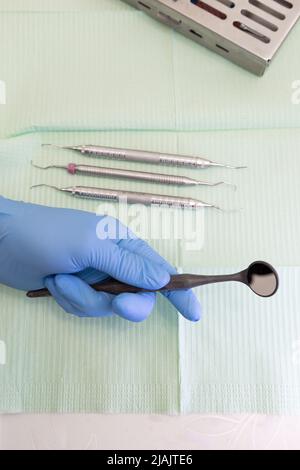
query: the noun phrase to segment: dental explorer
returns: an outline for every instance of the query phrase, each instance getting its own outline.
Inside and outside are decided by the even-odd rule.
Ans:
[[[83,198],[105,200],[113,202],[126,202],[130,204],[154,205],[161,206],[165,205],[170,207],[187,208],[195,209],[204,207],[215,208],[219,210],[224,210],[219,207],[209,203],[203,202],[202,201],[190,198],[156,194],[127,191],[112,189],[108,189],[80,186],[66,187],[60,188],[55,186],[44,184],[37,184],[39,185],[34,185],[30,188],[45,187],[49,187],[56,190],[69,193],[73,196]]]
[[[232,169],[236,169],[247,168],[243,166],[233,166],[214,162],[204,158],[190,156],[171,154],[157,152],[129,149],[125,149],[94,145],[64,146],[60,146],[52,144],[43,144],[43,146],[48,146],[57,148],[77,151],[84,155],[95,157],[107,158],[115,160],[119,160],[146,163],[196,168],[221,167]]]
[[[117,178],[128,179],[153,183],[157,183],[169,185],[194,186],[199,185],[211,186],[226,185],[232,186],[236,189],[236,185],[223,181],[214,183],[197,180],[188,177],[155,173],[120,169],[100,167],[80,164],[70,163],[66,166],[62,165],[51,165],[43,167],[31,162],[32,166],[36,168],[46,170],[52,168],[64,169],[72,175],[79,174],[93,176]]]

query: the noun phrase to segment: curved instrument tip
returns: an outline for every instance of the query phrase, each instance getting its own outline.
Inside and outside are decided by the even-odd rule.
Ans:
[[[39,169],[45,170],[49,168],[49,166],[44,167],[39,165],[35,163],[31,160],[31,162],[30,162],[33,167]]]
[[[60,187],[59,189],[58,187],[46,184],[35,184],[37,185],[33,185],[29,188],[32,189],[33,189],[41,187],[45,187],[53,189],[58,190],[60,191]]]

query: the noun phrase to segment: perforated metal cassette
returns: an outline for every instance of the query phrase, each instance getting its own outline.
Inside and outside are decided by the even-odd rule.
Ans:
[[[225,57],[237,64],[258,75],[262,75],[290,31],[299,18],[300,14],[300,0],[155,0],[123,0],[127,3],[143,11],[158,20],[170,26],[190,38]]]

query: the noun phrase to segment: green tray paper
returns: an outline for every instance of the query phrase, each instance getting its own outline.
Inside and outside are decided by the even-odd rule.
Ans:
[[[281,287],[275,298],[262,300],[241,285],[206,286],[196,290],[203,305],[203,318],[196,326],[183,319],[160,297],[154,314],[144,324],[132,325],[118,318],[81,320],[65,314],[51,299],[28,300],[23,293],[0,286],[0,351],[6,351],[5,361],[0,362],[0,408],[2,412],[71,411],[185,413],[192,412],[230,412],[298,413],[300,408],[299,343],[300,337],[299,270],[300,263],[299,240],[299,185],[300,105],[295,104],[295,81],[300,78],[299,50],[300,30],[297,26],[264,77],[257,78],[196,45],[120,2],[110,1],[84,6],[82,2],[61,2],[45,11],[32,1],[32,12],[5,12],[1,4],[0,23],[0,78],[6,85],[6,104],[0,105],[0,168],[1,174],[0,193],[8,197],[45,204],[96,211],[96,202],[76,199],[48,189],[30,190],[30,185],[44,182],[60,186],[77,184],[191,196],[229,208],[244,208],[241,212],[224,214],[211,210],[203,211],[196,230],[201,234],[199,245],[191,247],[186,241],[150,239],[150,243],[184,272],[225,272],[246,267],[249,262],[261,258],[279,267]],[[83,158],[70,152],[41,147],[40,142],[62,144],[89,143],[201,155],[220,162],[248,165],[248,170],[238,171],[215,169],[203,171],[131,164],[130,168],[178,174],[214,181],[222,179],[238,184],[236,194],[228,188],[178,188],[84,177],[73,177],[60,170],[39,171],[31,168],[30,159],[40,164],[78,162],[129,168],[128,164]],[[124,217],[116,205],[110,204],[111,214]],[[20,2],[9,2],[9,10],[21,8]]]

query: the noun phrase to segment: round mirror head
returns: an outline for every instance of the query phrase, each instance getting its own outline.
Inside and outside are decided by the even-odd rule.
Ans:
[[[262,297],[269,297],[275,294],[278,288],[279,284],[279,280],[278,275],[274,268],[269,264],[265,262],[258,261],[251,264],[248,269],[247,278],[248,284],[252,291],[258,295]]]

